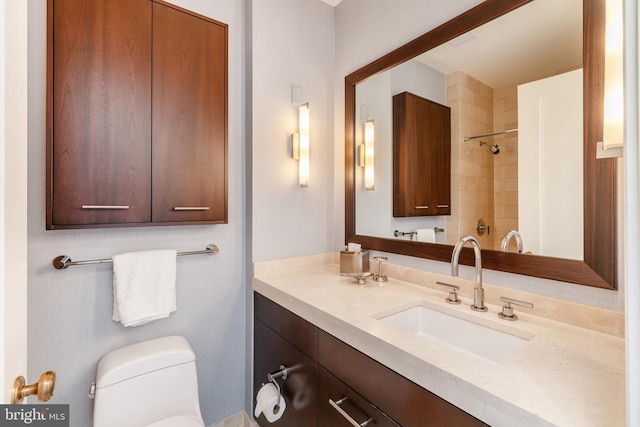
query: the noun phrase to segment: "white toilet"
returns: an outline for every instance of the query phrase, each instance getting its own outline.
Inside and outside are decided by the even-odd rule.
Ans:
[[[101,359],[98,365],[95,386],[95,396],[93,422],[94,427],[204,427],[200,410],[195,359],[195,355],[185,338],[180,336],[169,336],[139,343],[118,349],[107,354]]]

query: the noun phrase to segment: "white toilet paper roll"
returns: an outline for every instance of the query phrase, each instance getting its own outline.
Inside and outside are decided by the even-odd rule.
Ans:
[[[257,418],[262,412],[268,422],[272,423],[280,419],[286,408],[286,401],[279,393],[277,389],[273,383],[267,383],[262,386],[258,392],[256,398],[256,404],[254,414]]]

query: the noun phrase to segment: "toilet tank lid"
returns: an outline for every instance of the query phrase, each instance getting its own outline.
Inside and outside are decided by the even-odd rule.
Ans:
[[[103,388],[119,382],[157,370],[195,361],[195,355],[189,344],[183,336],[169,336],[138,343],[117,349],[105,355],[98,364],[96,379],[96,388]]]

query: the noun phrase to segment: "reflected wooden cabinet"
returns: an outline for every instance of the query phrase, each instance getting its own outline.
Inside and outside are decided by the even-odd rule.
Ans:
[[[280,366],[292,367],[290,377],[285,380],[279,380],[286,403],[286,409],[281,418],[271,425],[262,415],[256,419],[261,426],[300,427],[346,427],[361,424],[370,419],[369,425],[383,427],[413,427],[436,426],[478,427],[487,425],[329,334],[258,293],[254,293],[254,368],[253,393],[254,399],[262,383],[267,382],[267,374],[278,371]]]
[[[403,92],[393,97],[393,217],[451,215],[451,109],[447,107],[408,92]]]
[[[158,0],[48,0],[47,153],[47,229],[122,226],[227,223],[227,25]]]

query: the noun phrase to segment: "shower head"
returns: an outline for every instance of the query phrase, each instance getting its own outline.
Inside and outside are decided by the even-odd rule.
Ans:
[[[500,150],[498,145],[497,144],[493,145],[491,145],[483,141],[480,141],[480,146],[485,145],[487,145],[493,154],[495,155],[499,154]]]

